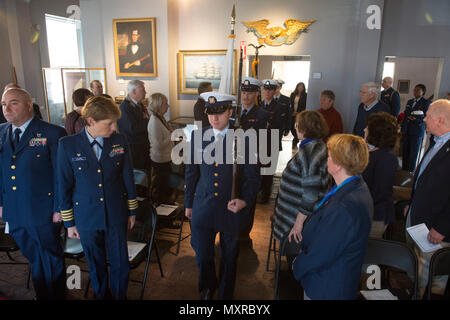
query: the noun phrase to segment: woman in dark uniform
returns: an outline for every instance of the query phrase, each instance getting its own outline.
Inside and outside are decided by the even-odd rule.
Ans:
[[[102,300],[111,296],[116,299],[122,299],[126,298],[129,271],[127,241],[127,225],[130,230],[135,224],[135,211],[138,206],[137,202],[129,147],[124,136],[117,133],[117,120],[121,115],[120,109],[112,100],[101,96],[96,96],[88,99],[82,110],[82,116],[88,125],[79,133],[59,140],[58,159],[58,194],[61,212],[65,226],[68,230],[68,236],[80,239],[88,262],[93,289],[97,298]],[[110,264],[110,283],[108,287],[107,256]]]

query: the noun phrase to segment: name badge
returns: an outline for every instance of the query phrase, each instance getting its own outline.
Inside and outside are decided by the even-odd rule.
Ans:
[[[29,142],[29,146],[32,147],[38,147],[40,146],[45,147],[47,144],[47,138],[32,138]]]
[[[86,161],[86,157],[75,157],[71,159],[73,162],[80,161]]]
[[[417,111],[413,111],[412,110],[411,115],[415,115],[422,116],[424,115],[424,112],[420,110],[415,110]]]
[[[111,158],[121,154],[124,154],[124,148],[122,147],[113,147],[113,148],[109,154],[109,155]]]

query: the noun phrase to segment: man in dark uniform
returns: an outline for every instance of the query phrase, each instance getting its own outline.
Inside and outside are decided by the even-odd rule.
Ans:
[[[206,102],[206,110],[211,126],[198,131],[194,131],[191,138],[191,152],[190,163],[186,164],[185,187],[185,216],[191,220],[191,244],[196,253],[196,258],[199,271],[199,288],[201,295],[201,299],[211,299],[216,288],[220,299],[232,299],[236,276],[237,260],[239,252],[239,234],[241,230],[248,222],[248,215],[249,205],[254,202],[260,183],[258,164],[237,164],[238,179],[239,183],[235,185],[237,191],[236,196],[232,199],[233,179],[233,163],[226,163],[227,144],[232,143],[233,137],[226,134],[229,129],[229,119],[232,114],[232,102],[235,98],[229,95],[212,92],[206,92],[201,95]],[[219,280],[217,280],[214,261],[215,239],[218,232],[220,233],[221,259]],[[208,157],[207,150],[211,150],[212,162]],[[200,139],[195,138],[196,134],[201,135]],[[218,159],[221,150],[223,158]]]
[[[151,56],[151,51],[150,46],[146,43],[140,40],[141,36],[138,29],[133,29],[130,35],[131,41],[127,44],[126,55],[120,57],[121,70],[125,72],[146,73],[154,72],[153,71],[154,68]]]
[[[119,106],[121,113],[121,118],[117,121],[119,132],[125,136],[130,146],[133,163],[133,168],[150,170],[151,166],[149,153],[150,147],[147,128],[149,119],[149,115],[146,107],[142,103],[146,95],[146,91],[143,82],[139,80],[133,80],[128,83],[127,89],[128,95]]]
[[[195,121],[201,121],[202,123],[202,127],[206,127],[210,125],[209,122],[207,114],[205,112],[205,101],[199,96],[198,100],[197,101],[194,106],[194,117]],[[198,93],[199,95],[205,92],[212,92],[213,90],[211,82],[201,82],[199,85],[198,89]]]
[[[400,110],[400,97],[398,91],[392,88],[392,81],[393,81],[391,77],[385,77],[382,81],[382,87],[385,89],[381,92],[381,96],[380,100],[384,103],[389,106],[390,110],[390,113],[397,118],[398,115]]]
[[[274,99],[275,90],[276,90],[278,86],[277,82],[271,79],[263,80],[263,85],[262,89],[263,99],[261,105],[264,110],[268,111],[270,115],[268,122],[268,154],[270,157],[271,143],[279,143],[279,150],[281,150],[281,141],[283,134],[284,126],[282,122],[284,115],[284,110]],[[263,204],[268,202],[270,198],[271,190],[273,182],[273,175],[263,175],[261,183],[261,198],[259,203]],[[271,130],[278,130],[279,136],[278,142],[274,141],[271,141]]]
[[[290,101],[289,97],[285,96],[281,92],[282,87],[285,82],[280,79],[276,80],[276,81],[278,85],[274,96],[274,100],[282,107],[282,122],[283,126],[282,131],[283,136],[287,136],[289,133],[291,127],[291,123],[292,119],[291,114],[292,114],[290,106]]]
[[[243,78],[241,85],[241,98],[242,108],[239,128],[243,129],[245,131],[251,129],[259,130],[260,129],[266,129],[268,124],[268,120],[270,116],[269,112],[256,105],[255,103],[259,90],[262,85],[260,81],[254,78],[246,77],[248,78]],[[249,236],[253,226],[256,203],[249,204],[249,224],[241,231],[240,239],[244,241],[249,241],[250,237]],[[258,141],[258,148],[259,146],[259,139]]]
[[[5,118],[8,122],[0,125],[0,191],[0,216],[9,224],[9,232],[30,264],[33,283],[37,299],[63,299],[65,292],[65,273],[63,251],[60,241],[59,233],[62,221],[57,198],[56,159],[58,142],[59,138],[66,135],[64,128],[43,121],[33,114],[33,108],[30,95],[25,90],[14,88],[4,92],[1,101]]]
[[[411,172],[415,170],[418,160],[420,149],[425,131],[425,124],[423,120],[429,107],[431,102],[423,97],[426,91],[426,87],[422,84],[417,84],[414,89],[414,95],[415,99],[408,100],[405,109],[405,117],[402,126],[402,140],[403,144],[402,163],[402,169]]]

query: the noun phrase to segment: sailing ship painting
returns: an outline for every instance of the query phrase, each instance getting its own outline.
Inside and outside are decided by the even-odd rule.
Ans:
[[[223,69],[226,61],[226,50],[215,50],[211,51],[180,51],[179,56],[179,69],[180,67],[179,77],[180,93],[185,94],[197,94],[198,85],[202,82],[211,82],[214,91],[217,91],[219,87]]]

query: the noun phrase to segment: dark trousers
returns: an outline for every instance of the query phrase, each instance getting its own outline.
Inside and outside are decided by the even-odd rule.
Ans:
[[[117,227],[110,226],[107,230],[79,230],[81,243],[88,263],[92,285],[96,298],[102,300],[111,297],[118,300],[127,298],[126,297],[130,267],[129,269],[127,242],[127,225],[123,226]],[[110,281],[108,281],[107,255],[108,255],[110,266]],[[110,282],[110,286],[108,288],[108,282]]]
[[[218,287],[218,298],[222,300],[227,300],[232,299],[235,285],[236,276],[237,262],[239,251],[239,237],[237,233],[224,232],[220,232],[220,237],[221,257],[220,264],[219,285],[217,285],[217,279],[215,269],[215,261],[214,257],[215,249],[215,238],[217,233],[214,229],[198,227],[192,225],[191,240],[191,244],[196,254],[196,259],[199,272],[199,291],[209,289],[213,291]]]
[[[170,174],[172,171],[171,162],[159,163],[151,161],[152,171],[155,176],[155,180],[160,182],[156,185],[152,186],[154,200],[159,203],[167,203],[171,202],[171,197],[173,190],[169,187],[167,179],[164,179],[164,176]]]
[[[294,147],[298,144],[299,140],[297,136],[297,132],[295,128],[295,117],[292,117],[291,124],[291,132],[294,138],[293,137],[292,143],[292,147]]]
[[[422,140],[424,135],[404,135],[403,143],[402,158],[402,169],[410,172],[414,171],[416,167],[419,154]]]
[[[261,195],[263,200],[267,200],[270,198],[273,182],[273,175],[262,175],[261,178]]]
[[[64,260],[64,253],[61,244],[59,233],[61,227],[61,223],[50,223],[41,226],[33,227],[16,227],[10,224],[10,233],[19,247],[22,253],[29,261],[31,269],[33,285],[38,299],[65,299],[66,282]]]
[[[142,169],[150,171],[151,165],[151,161],[149,155],[149,144],[130,144],[131,153],[133,165],[133,168],[140,169]]]

